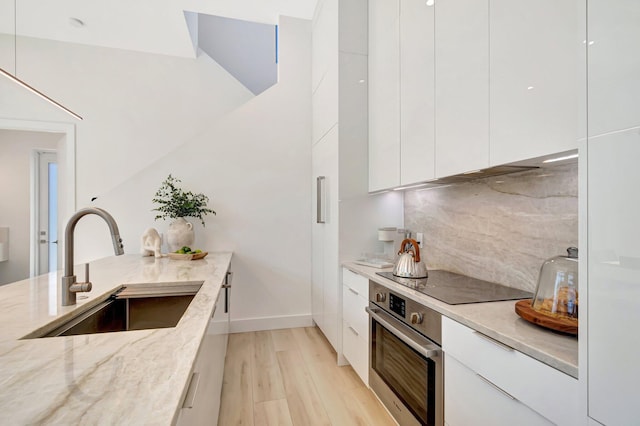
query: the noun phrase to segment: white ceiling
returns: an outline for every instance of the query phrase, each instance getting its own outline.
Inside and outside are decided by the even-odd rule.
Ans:
[[[264,23],[277,24],[279,15],[308,19],[312,18],[317,0],[108,0],[99,2],[88,0],[57,0],[53,1],[31,0],[0,0],[0,33],[10,34],[107,47],[184,57],[194,57],[193,45],[185,22],[184,11],[194,12]],[[81,27],[72,26],[70,18],[80,19],[85,25]],[[17,18],[14,26],[14,11]]]

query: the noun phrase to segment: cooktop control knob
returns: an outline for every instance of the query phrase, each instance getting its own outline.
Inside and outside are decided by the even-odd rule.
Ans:
[[[414,312],[410,314],[410,322],[413,324],[422,324],[423,320],[423,315],[420,313]]]
[[[381,303],[385,302],[386,300],[386,294],[384,293],[376,293],[375,299],[376,297],[376,302]]]

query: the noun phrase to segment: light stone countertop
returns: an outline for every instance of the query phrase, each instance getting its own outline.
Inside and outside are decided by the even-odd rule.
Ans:
[[[60,303],[60,280],[63,273],[59,271],[0,287],[0,411],[3,424],[21,425],[26,424],[142,424],[167,425],[175,421],[188,384],[195,359],[232,257],[232,252],[210,253],[206,258],[195,261],[179,261],[134,255],[115,256],[91,262],[92,292],[78,294],[78,305],[62,307]],[[53,322],[58,324],[105,299],[124,283],[203,281],[203,285],[190,304],[177,326],[169,328],[61,337],[19,340],[24,336]],[[83,279],[83,268],[76,266],[76,275]]]
[[[376,274],[376,272],[391,271],[391,268],[382,269],[364,266],[349,262],[344,262],[343,266],[352,271],[385,286],[399,294],[419,302],[439,312],[444,315],[507,345],[525,354],[573,377],[578,379],[578,338],[557,333],[532,324],[519,317],[515,312],[515,301],[492,302],[457,305],[450,305],[401,285]]]

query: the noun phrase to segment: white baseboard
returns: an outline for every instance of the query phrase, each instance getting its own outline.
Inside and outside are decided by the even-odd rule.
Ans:
[[[293,316],[274,317],[254,318],[231,320],[230,325],[230,333],[236,333],[278,329],[302,327],[310,327],[314,325],[312,318],[312,315],[291,315]]]

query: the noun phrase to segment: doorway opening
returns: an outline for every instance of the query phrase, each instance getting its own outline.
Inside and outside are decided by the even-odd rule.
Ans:
[[[9,175],[0,186],[0,225],[10,228],[9,234],[11,251],[8,261],[0,263],[0,285],[35,276],[43,271],[59,269],[64,242],[61,234],[55,234],[75,210],[75,125],[70,123],[9,119],[0,118],[0,162],[4,161],[0,170],[0,175]],[[37,192],[33,184],[36,166],[34,151],[57,151],[57,158],[56,162],[42,161],[46,166],[46,171],[38,172],[38,176],[48,176],[52,188]],[[35,207],[42,204],[40,196],[35,196],[41,193],[56,206],[57,217],[47,217],[46,226],[40,224],[42,216]],[[45,139],[54,141],[53,145],[37,142]],[[39,254],[47,247],[47,257]],[[56,225],[55,232],[49,225]],[[47,244],[42,244],[40,240],[46,240]],[[27,161],[23,167],[22,158]],[[56,190],[55,197],[50,192]],[[57,240],[60,244],[50,244]],[[18,155],[22,156],[13,160]],[[45,235],[39,235],[44,231]]]

